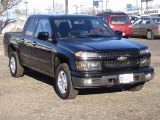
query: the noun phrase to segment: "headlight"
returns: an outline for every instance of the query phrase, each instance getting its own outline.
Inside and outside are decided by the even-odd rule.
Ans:
[[[141,58],[140,61],[140,67],[143,67],[151,65],[150,64],[150,57],[148,58]]]
[[[85,59],[87,58],[91,58],[98,57],[98,53],[90,52],[84,52],[78,51],[80,52],[76,52],[75,55],[77,57],[81,57]]]
[[[149,49],[148,48],[146,49],[140,50],[140,54],[145,54],[150,53]]]
[[[81,71],[91,71],[96,70],[94,71],[98,70],[101,70],[101,63],[98,61],[77,61],[77,69]]]

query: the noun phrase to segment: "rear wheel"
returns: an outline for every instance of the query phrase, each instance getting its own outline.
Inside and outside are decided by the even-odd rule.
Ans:
[[[154,39],[154,35],[152,31],[150,30],[148,30],[146,36],[147,39],[150,40]]]
[[[125,85],[122,87],[126,90],[131,91],[140,91],[144,86],[145,82],[141,82],[143,83],[140,83],[132,85]]]
[[[57,70],[56,71],[56,84],[55,88],[56,92],[60,98],[61,97],[63,99],[72,99],[76,97],[78,93],[78,90],[74,89],[72,84],[70,70],[67,64],[65,63],[63,63],[59,65]]]
[[[9,60],[9,64],[10,72],[13,77],[22,77],[24,74],[24,69],[21,65],[19,61],[18,56],[16,52],[12,52],[10,55]]]

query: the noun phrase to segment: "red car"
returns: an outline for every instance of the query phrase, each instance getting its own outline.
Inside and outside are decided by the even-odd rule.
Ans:
[[[132,26],[131,22],[129,18],[125,13],[119,12],[103,12],[105,13],[101,13],[97,15],[103,19],[103,20],[107,22],[107,23],[114,31],[117,30],[121,30],[123,34],[123,36],[127,38],[131,36],[132,34]]]

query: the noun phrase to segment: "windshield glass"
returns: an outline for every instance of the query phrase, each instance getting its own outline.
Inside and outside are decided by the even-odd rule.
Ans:
[[[126,16],[112,16],[111,19],[111,24],[130,24],[130,21],[128,17]]]
[[[54,23],[56,27],[56,31],[58,38],[77,38],[94,37],[118,37],[115,34],[108,25],[105,24],[100,18],[94,17],[70,17],[72,18],[68,17],[66,18],[62,18],[54,19]]]
[[[158,24],[160,24],[160,18],[153,18],[153,21]]]

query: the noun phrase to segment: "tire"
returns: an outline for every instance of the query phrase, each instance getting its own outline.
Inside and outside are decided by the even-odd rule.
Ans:
[[[55,86],[55,90],[58,96],[63,99],[73,99],[77,96],[78,92],[78,90],[74,89],[72,83],[71,79],[71,75],[70,70],[67,64],[65,63],[63,63],[59,65],[56,71],[56,79]]]
[[[24,69],[21,65],[19,61],[18,56],[16,52],[12,52],[10,55],[9,60],[9,64],[10,72],[13,77],[22,77],[24,74]]]
[[[133,92],[136,91],[140,91],[144,86],[145,82],[141,82],[143,83],[140,83],[132,85],[125,85],[123,86],[124,90],[133,91]]]
[[[150,30],[148,30],[146,34],[146,38],[149,40],[153,40],[154,39],[154,35],[152,31]]]

